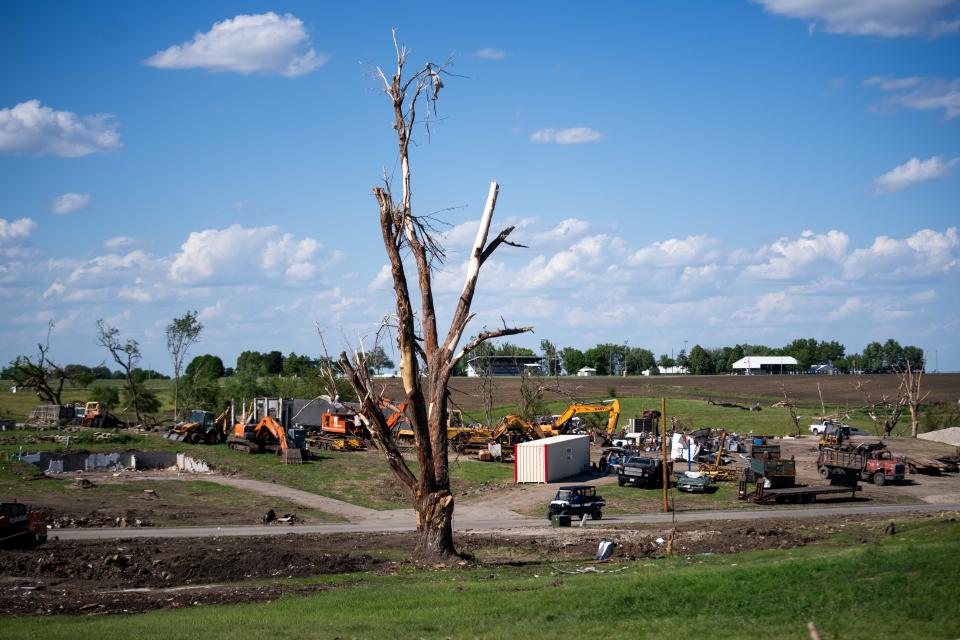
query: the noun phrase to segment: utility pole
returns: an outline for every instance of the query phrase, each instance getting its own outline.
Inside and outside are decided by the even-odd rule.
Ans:
[[[663,506],[663,513],[669,512],[668,497],[669,476],[668,471],[667,436],[667,431],[666,427],[667,423],[666,406],[665,396],[661,396],[661,403],[662,461]]]

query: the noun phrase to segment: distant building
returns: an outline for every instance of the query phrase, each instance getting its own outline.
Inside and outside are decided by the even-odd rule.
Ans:
[[[824,364],[817,364],[813,365],[808,368],[807,373],[812,374],[830,375],[834,375],[838,373],[837,368],[833,365],[829,363]]]
[[[668,367],[658,366],[657,369],[660,375],[685,375],[690,373],[689,367],[675,366]],[[651,375],[651,369],[647,369],[642,371],[641,370],[641,375],[647,376]]]
[[[730,367],[736,372],[745,375],[759,375],[772,374],[795,373],[798,363],[795,358],[788,356],[747,356],[735,362]]]
[[[597,376],[597,370],[594,368],[586,366],[577,371],[576,375],[582,377],[593,376]]]
[[[467,360],[466,372],[468,377],[477,377],[486,375],[493,376],[520,376],[525,372],[540,375],[543,371],[543,359],[539,356],[496,356],[478,356]]]

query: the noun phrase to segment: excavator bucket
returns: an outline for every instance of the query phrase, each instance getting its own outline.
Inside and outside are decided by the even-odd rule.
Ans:
[[[182,442],[185,438],[185,434],[178,433],[174,431],[170,431],[162,437],[165,439],[178,442]]]
[[[283,464],[302,464],[303,460],[301,450],[296,448],[289,448],[282,451]]]

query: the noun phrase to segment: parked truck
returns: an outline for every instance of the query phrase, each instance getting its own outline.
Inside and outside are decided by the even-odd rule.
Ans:
[[[871,481],[879,487],[891,482],[895,483],[904,481],[905,466],[902,461],[894,459],[883,443],[861,444],[856,447],[834,447],[826,446],[820,449],[817,462],[818,472],[823,479],[841,479]]]
[[[617,469],[617,477],[619,486],[630,485],[644,487],[661,487],[663,480],[663,471],[662,462],[659,458],[639,456],[631,456],[626,459],[622,466]]]

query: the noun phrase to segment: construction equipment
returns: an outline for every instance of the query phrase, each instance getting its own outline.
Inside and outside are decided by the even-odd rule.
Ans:
[[[879,442],[868,444],[864,443],[855,447],[824,447],[820,449],[817,461],[818,472],[822,478],[843,481],[855,484],[858,479],[870,481],[879,486],[892,482],[903,482],[905,473],[905,464],[900,460],[894,459],[883,443]]]
[[[341,451],[359,451],[367,449],[366,440],[367,435],[366,429],[356,413],[346,412],[328,413],[323,413],[320,433],[312,433],[307,439],[310,445],[323,449]]]
[[[714,463],[709,463],[701,462],[698,466],[699,470],[702,474],[707,476],[713,481],[730,481],[734,480],[735,476],[734,472],[722,465],[722,458],[727,434],[723,429],[719,438],[719,445]]]
[[[98,428],[117,428],[123,425],[121,421],[114,415],[105,409],[102,408],[99,402],[87,402],[85,405],[85,412],[79,426]]]
[[[615,433],[621,410],[619,401],[615,399],[608,403],[600,404],[576,403],[569,405],[561,415],[550,425],[545,425],[543,431],[548,437],[567,433],[571,419],[578,414],[586,414],[605,413],[609,414],[606,434],[609,436]]]
[[[530,423],[520,416],[516,415],[508,415],[503,417],[493,430],[481,428],[461,428],[450,440],[450,445],[457,453],[473,453],[487,449],[490,444],[498,444],[502,447],[512,447],[517,444],[546,437],[545,433],[538,425]]]
[[[852,431],[850,427],[837,421],[825,421],[822,423],[824,428],[820,433],[820,438],[818,443],[818,447],[822,448],[826,446],[839,447],[850,437]]]
[[[33,548],[47,541],[47,529],[46,516],[42,512],[31,510],[26,505],[15,501],[0,503],[0,548],[4,549],[23,548]]]
[[[190,411],[185,421],[172,427],[164,437],[170,440],[192,444],[204,443],[209,444],[215,444],[225,442],[229,434],[230,408],[228,407],[216,417],[213,412],[201,410],[194,410]]]
[[[228,441],[228,446],[232,449],[249,453],[260,453],[266,451],[272,451],[280,453],[284,462],[290,464],[301,464],[306,453],[306,429],[296,424],[290,425],[292,405],[291,401],[280,398],[255,398],[251,404],[249,412],[244,405],[244,414],[234,426],[233,436]]]

